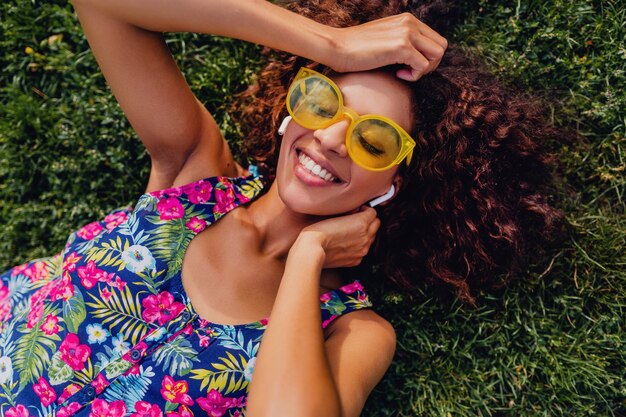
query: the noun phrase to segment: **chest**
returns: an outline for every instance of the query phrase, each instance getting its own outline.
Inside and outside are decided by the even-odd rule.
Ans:
[[[183,261],[181,272],[182,282],[189,299],[200,316],[214,323],[227,324],[241,324],[257,321],[270,315],[279,289],[285,265],[284,261],[265,255],[259,250],[260,242],[251,229],[241,226],[233,212],[194,237],[187,248]],[[324,270],[320,279],[319,296],[342,285],[339,275],[335,271]]]

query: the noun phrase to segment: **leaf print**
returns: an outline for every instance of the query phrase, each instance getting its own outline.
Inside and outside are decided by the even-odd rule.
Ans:
[[[259,180],[255,180],[257,181],[253,181],[246,183],[244,183],[238,187],[241,193],[242,194],[238,194],[239,199],[244,203],[254,198],[261,190],[262,186]]]
[[[153,256],[167,262],[167,273],[164,279],[166,281],[179,272],[182,267],[183,258],[185,250],[195,235],[194,231],[188,228],[185,224],[193,217],[202,217],[202,212],[198,210],[194,210],[186,208],[184,217],[168,220],[161,220],[158,215],[150,215],[145,217],[148,221],[158,226],[157,228],[150,231],[151,235],[150,239],[146,241],[146,246],[148,246]]]
[[[138,402],[144,399],[145,396],[151,383],[151,379],[154,375],[149,366],[145,371],[141,366],[138,374],[132,374],[120,377],[111,383],[111,384],[104,392],[105,399],[110,402],[117,400],[122,400],[129,405],[129,412],[135,412],[134,405]]]
[[[121,375],[134,365],[130,362],[120,358],[118,359],[108,364],[104,370],[107,380],[111,380]]]
[[[86,319],[86,310],[83,295],[77,286],[74,290],[74,296],[63,302],[63,319],[66,323],[67,329],[70,333],[77,333],[79,325]]]
[[[322,306],[323,309],[325,309],[331,313],[331,315],[337,315],[337,316],[341,315],[344,310],[346,310],[346,307],[340,298],[337,294],[333,292],[330,300],[325,302]]]
[[[140,294],[136,294],[134,299],[128,285],[118,295],[118,291],[112,288],[111,295],[106,299],[101,296],[98,297],[90,292],[89,296],[94,300],[85,304],[93,309],[91,313],[94,317],[101,319],[101,325],[108,325],[110,334],[122,333],[125,340],[129,340],[134,344],[148,332],[148,326],[141,317],[141,310],[139,298]]]
[[[126,265],[121,256],[123,252],[127,250],[130,245],[129,240],[127,239],[122,240],[119,235],[117,237],[101,244],[93,247],[87,251],[87,257],[86,261],[93,261],[100,267],[106,266],[115,267],[120,271],[124,269]]]
[[[11,276],[7,284],[9,292],[10,299],[12,304],[16,304],[20,300],[28,293],[31,292],[32,288],[30,280],[25,275],[19,274],[15,276]]]
[[[17,347],[12,358],[14,366],[20,378],[20,383],[19,392],[29,383],[32,383],[41,376],[44,370],[50,362],[52,352],[56,350],[57,345],[56,342],[60,342],[61,338],[56,334],[46,335],[40,328],[40,323],[36,326],[32,328],[28,328],[25,322],[17,329],[22,334],[18,340]],[[58,310],[49,307],[45,309],[44,314],[58,314]]]
[[[59,385],[66,382],[70,380],[74,374],[74,372],[70,366],[61,360],[61,352],[58,352],[53,355],[51,363],[48,369],[48,373],[51,386]]]
[[[248,362],[244,356],[239,354],[240,362],[230,351],[224,351],[228,357],[223,356],[218,359],[224,363],[210,363],[214,370],[199,369],[191,371],[192,379],[201,380],[201,391],[207,387],[207,391],[214,389],[221,393],[226,394],[246,388],[249,383],[246,377],[245,372],[247,368]]]
[[[247,354],[249,358],[255,356],[258,346],[250,339],[246,347],[245,342],[245,338],[241,329],[237,330],[234,326],[226,326],[222,329],[219,329],[218,342],[219,345],[231,350],[243,350]]]
[[[177,375],[182,376],[187,374],[193,366],[192,362],[199,362],[199,359],[197,358],[198,352],[193,348],[188,340],[182,337],[178,337],[157,350],[154,357],[157,366],[162,364],[163,371],[173,376]]]

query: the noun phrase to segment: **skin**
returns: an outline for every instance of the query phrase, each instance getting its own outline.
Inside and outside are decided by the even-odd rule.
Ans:
[[[263,197],[234,210],[194,238],[187,249],[183,266],[184,285],[197,311],[212,321],[226,323],[221,318],[250,321],[272,314],[258,354],[248,399],[247,417],[300,416],[358,417],[368,396],[389,367],[395,350],[396,337],[392,325],[369,308],[341,316],[322,332],[319,305],[320,286],[340,284],[332,270],[357,265],[365,256],[381,223],[371,207],[346,215],[401,181],[394,171],[378,173],[366,171],[352,163],[341,148],[347,124],[344,120],[325,129],[310,132],[291,123],[283,139],[277,180]],[[161,32],[186,31],[226,36],[271,47],[312,59],[340,72],[363,71],[391,64],[407,65],[395,75],[413,81],[437,68],[447,46],[447,40],[410,14],[391,16],[348,28],[331,28],[262,0],[243,0],[225,3],[218,0],[180,0],[176,2],[148,0],[72,0],[95,57],[119,104],[151,156],[151,170],[146,192],[187,184],[202,178],[219,175],[236,176],[247,174],[244,168],[235,163],[229,148],[211,114],[194,96],[168,50]],[[409,131],[406,95],[386,76],[354,73],[334,78],[346,96],[346,105],[361,113],[383,113]],[[331,164],[345,182],[336,186],[308,187],[298,180],[293,150],[303,147]],[[244,301],[251,299],[244,291],[254,291],[255,304]]]

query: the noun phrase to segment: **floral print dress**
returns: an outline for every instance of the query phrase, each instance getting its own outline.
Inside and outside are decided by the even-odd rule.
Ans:
[[[182,286],[181,269],[184,253],[193,237],[235,208],[256,198],[262,189],[260,177],[252,175],[245,177],[211,177],[185,185],[142,195],[134,206],[114,210],[103,219],[86,225],[70,235],[62,253],[15,267],[0,275],[0,417],[120,417],[124,416],[141,417],[244,416],[248,390],[257,354],[269,318],[246,324],[226,325],[207,321],[195,312]],[[372,305],[360,282],[356,281],[320,296],[322,324],[324,328],[338,316]]]

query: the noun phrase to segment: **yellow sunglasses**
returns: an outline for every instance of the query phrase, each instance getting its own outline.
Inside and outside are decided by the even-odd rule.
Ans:
[[[404,129],[390,119],[380,115],[370,114],[361,116],[343,104],[343,97],[339,88],[332,80],[317,71],[301,67],[289,88],[286,100],[287,109],[293,120],[305,128],[315,130],[327,127],[345,117],[350,118],[351,122],[346,135],[346,148],[352,160],[360,166],[371,171],[384,171],[400,163],[406,156],[408,165],[411,160],[416,143]]]

